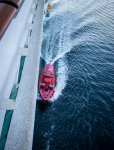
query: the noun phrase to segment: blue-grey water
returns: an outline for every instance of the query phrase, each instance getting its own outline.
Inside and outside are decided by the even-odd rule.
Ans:
[[[42,54],[40,68],[42,67],[51,60],[56,70],[57,84],[54,95],[51,99],[51,103],[43,104],[38,102],[36,106],[36,111],[33,144],[33,150],[114,150],[114,0],[50,0],[52,8],[50,17],[44,20],[42,48]],[[41,99],[39,95],[37,99]]]

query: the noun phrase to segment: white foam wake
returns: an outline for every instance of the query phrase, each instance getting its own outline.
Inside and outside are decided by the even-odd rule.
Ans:
[[[68,78],[67,71],[68,70],[67,65],[65,58],[65,54],[69,52],[72,48],[72,43],[70,39],[70,26],[66,26],[63,22],[63,24],[60,24],[60,28],[59,29],[54,28],[53,33],[51,28],[50,28],[44,32],[44,40],[43,38],[44,43],[42,51],[42,56],[41,56],[45,61],[47,65],[49,63],[54,64],[58,59],[58,71],[56,71],[56,85],[55,92],[50,101],[54,101],[55,100],[62,94],[62,90],[65,88],[67,81]],[[50,22],[50,26],[52,25]],[[52,22],[53,24],[53,21]],[[39,97],[40,99],[40,96]]]
[[[54,101],[55,100],[62,94],[62,90],[65,88],[67,79],[68,79],[67,71],[68,69],[66,63],[64,59],[60,59],[58,62],[58,72],[56,74],[56,86],[54,94],[50,100],[50,101]]]

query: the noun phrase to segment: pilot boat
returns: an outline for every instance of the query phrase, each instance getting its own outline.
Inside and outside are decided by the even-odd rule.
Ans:
[[[56,80],[54,66],[51,64],[46,64],[45,66],[41,71],[38,84],[38,89],[40,93],[42,99],[46,101],[48,101],[52,96],[54,92],[56,84]]]

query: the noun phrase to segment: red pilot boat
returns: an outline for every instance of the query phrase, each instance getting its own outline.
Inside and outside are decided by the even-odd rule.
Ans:
[[[43,100],[48,101],[52,96],[54,92],[56,82],[55,75],[54,66],[50,64],[46,64],[44,68],[42,70],[40,74],[38,85],[38,88],[41,96]]]

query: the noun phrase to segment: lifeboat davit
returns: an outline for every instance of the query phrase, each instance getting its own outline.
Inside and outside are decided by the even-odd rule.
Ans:
[[[42,70],[40,74],[38,85],[38,88],[41,96],[43,100],[48,101],[52,96],[53,95],[56,84],[56,79],[55,75],[54,66],[50,64],[46,64],[44,68]]]

